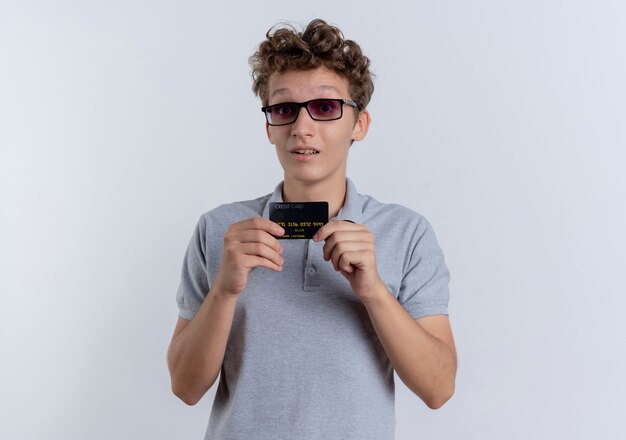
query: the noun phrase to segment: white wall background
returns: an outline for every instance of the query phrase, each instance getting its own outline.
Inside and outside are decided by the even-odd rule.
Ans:
[[[451,314],[460,360],[456,396],[443,408],[433,413],[397,381],[397,439],[626,439],[624,426],[626,383],[624,300],[626,148],[626,5],[620,1],[472,1],[344,3],[322,0],[316,2],[92,1],[57,0],[0,2],[0,289],[3,310],[0,322],[0,437],[8,439],[202,439],[215,390],[195,407],[187,407],[170,394],[165,354],[176,319],[175,297],[183,255],[199,214],[224,202],[252,198],[270,192],[283,175],[272,147],[265,139],[260,104],[251,92],[247,59],[270,26],[283,18],[303,24],[318,16],[338,25],[370,55],[377,78],[371,108],[373,123],[367,140],[354,145],[349,172],[361,192],[409,206],[425,215],[433,223],[453,276]]]

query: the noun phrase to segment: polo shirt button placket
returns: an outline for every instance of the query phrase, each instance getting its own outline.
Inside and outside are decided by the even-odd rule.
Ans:
[[[308,240],[306,248],[306,256],[303,291],[314,291],[319,290],[320,286],[319,271],[317,266],[315,263],[317,257],[315,256],[322,253],[323,243],[317,243],[311,240]]]

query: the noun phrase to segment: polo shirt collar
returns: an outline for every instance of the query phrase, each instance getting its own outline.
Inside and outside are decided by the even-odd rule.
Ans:
[[[336,220],[343,220],[355,223],[360,224],[362,220],[362,212],[363,208],[360,197],[353,182],[348,178],[346,178],[347,188],[344,204],[335,219]],[[269,199],[264,206],[263,215],[264,218],[269,219],[269,207],[271,203],[278,203],[283,202],[282,193],[284,182],[283,180],[275,188]]]

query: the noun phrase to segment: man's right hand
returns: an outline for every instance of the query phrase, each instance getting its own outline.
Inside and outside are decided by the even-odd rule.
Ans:
[[[275,223],[261,217],[255,217],[230,225],[224,236],[224,248],[221,260],[220,269],[215,281],[197,313],[191,321],[179,317],[168,351],[168,365],[174,394],[190,405],[195,405],[214,383],[220,372],[235,311],[238,296],[246,287],[250,272],[255,268],[261,266],[277,271],[282,271],[283,259],[281,254],[283,250],[275,236],[284,235],[284,230]]]
[[[274,237],[284,235],[284,230],[274,222],[260,217],[255,217],[243,221],[231,224],[224,236],[224,247],[219,272],[214,286],[217,290],[236,297],[245,289],[251,271],[260,266],[277,271],[282,271],[283,259],[281,255],[283,249],[278,240]]]

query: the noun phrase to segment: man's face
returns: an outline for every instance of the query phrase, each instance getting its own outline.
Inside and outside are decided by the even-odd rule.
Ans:
[[[267,134],[270,141],[275,146],[279,160],[284,171],[286,181],[299,181],[303,183],[317,183],[329,181],[340,181],[345,179],[346,165],[349,148],[352,140],[360,140],[366,135],[370,120],[367,110],[360,112],[357,118],[356,108],[343,104],[343,115],[340,119],[329,121],[316,121],[312,119],[305,108],[300,108],[297,120],[293,123],[281,126],[266,126]],[[274,73],[269,79],[269,97],[268,106],[286,102],[303,102],[320,98],[352,99],[348,92],[348,80],[323,66],[313,70],[306,71],[292,70],[282,74]],[[312,149],[315,153],[309,154]]]

